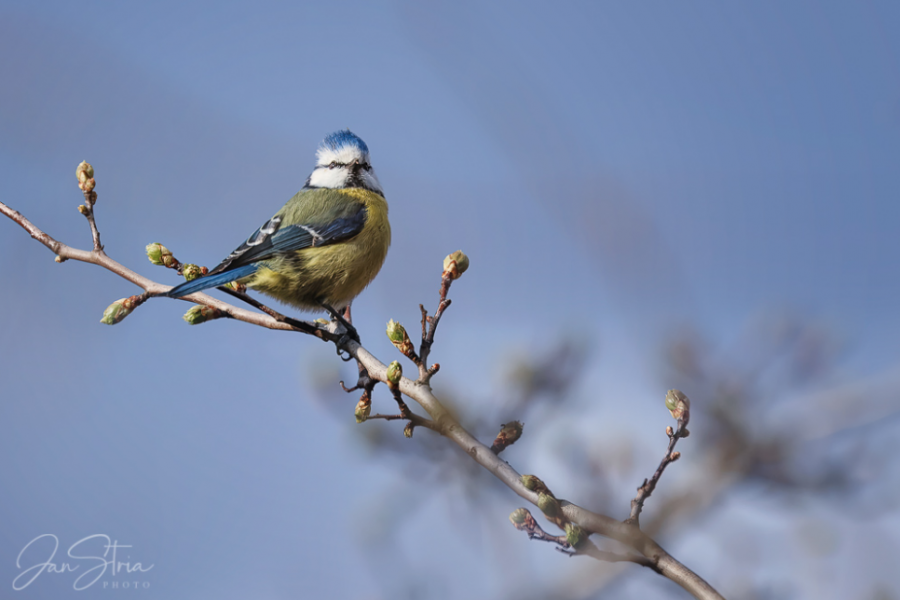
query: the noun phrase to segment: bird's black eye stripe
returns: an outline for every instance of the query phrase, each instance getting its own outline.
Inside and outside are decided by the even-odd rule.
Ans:
[[[333,161],[326,166],[330,169],[333,169],[339,167],[345,167],[349,165],[346,163],[342,163]],[[359,166],[367,171],[372,171],[372,166],[368,163],[361,163]]]

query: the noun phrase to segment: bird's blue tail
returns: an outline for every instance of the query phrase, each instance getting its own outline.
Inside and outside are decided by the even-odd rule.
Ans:
[[[231,282],[242,278],[252,274],[260,267],[256,263],[242,266],[231,270],[216,274],[198,278],[184,283],[175,287],[164,295],[173,298],[178,298]]]

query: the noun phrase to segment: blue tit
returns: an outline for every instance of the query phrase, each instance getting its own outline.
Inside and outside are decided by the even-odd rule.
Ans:
[[[327,135],[318,150],[316,165],[302,189],[223,261],[206,275],[175,287],[164,295],[177,298],[235,281],[302,310],[320,310],[324,304],[338,311],[347,306],[376,276],[385,260],[391,237],[387,204],[380,184],[370,162],[368,146],[348,129]]]

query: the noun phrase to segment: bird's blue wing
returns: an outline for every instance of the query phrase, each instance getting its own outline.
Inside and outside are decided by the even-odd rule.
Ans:
[[[197,278],[193,280],[180,284],[163,295],[174,298],[179,298],[214,287],[220,286],[242,278],[252,274],[259,268],[258,264],[254,263],[216,274]]]
[[[367,217],[367,209],[361,203],[356,211],[347,216],[335,219],[324,225],[294,224],[282,227],[282,217],[277,215],[268,221],[262,226],[222,262],[205,276],[177,286],[168,292],[167,296],[177,298],[227,283],[248,276],[258,269],[258,262],[278,254],[340,242],[351,238],[359,233],[364,227]]]

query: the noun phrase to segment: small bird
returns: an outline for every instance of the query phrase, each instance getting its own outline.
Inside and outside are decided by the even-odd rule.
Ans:
[[[370,162],[369,151],[365,142],[349,130],[336,131],[325,138],[317,151],[317,163],[302,189],[223,261],[206,275],[175,287],[164,295],[177,298],[235,281],[302,310],[312,311],[327,308],[338,311],[349,305],[378,274],[386,257],[391,237],[387,205],[382,188]]]

